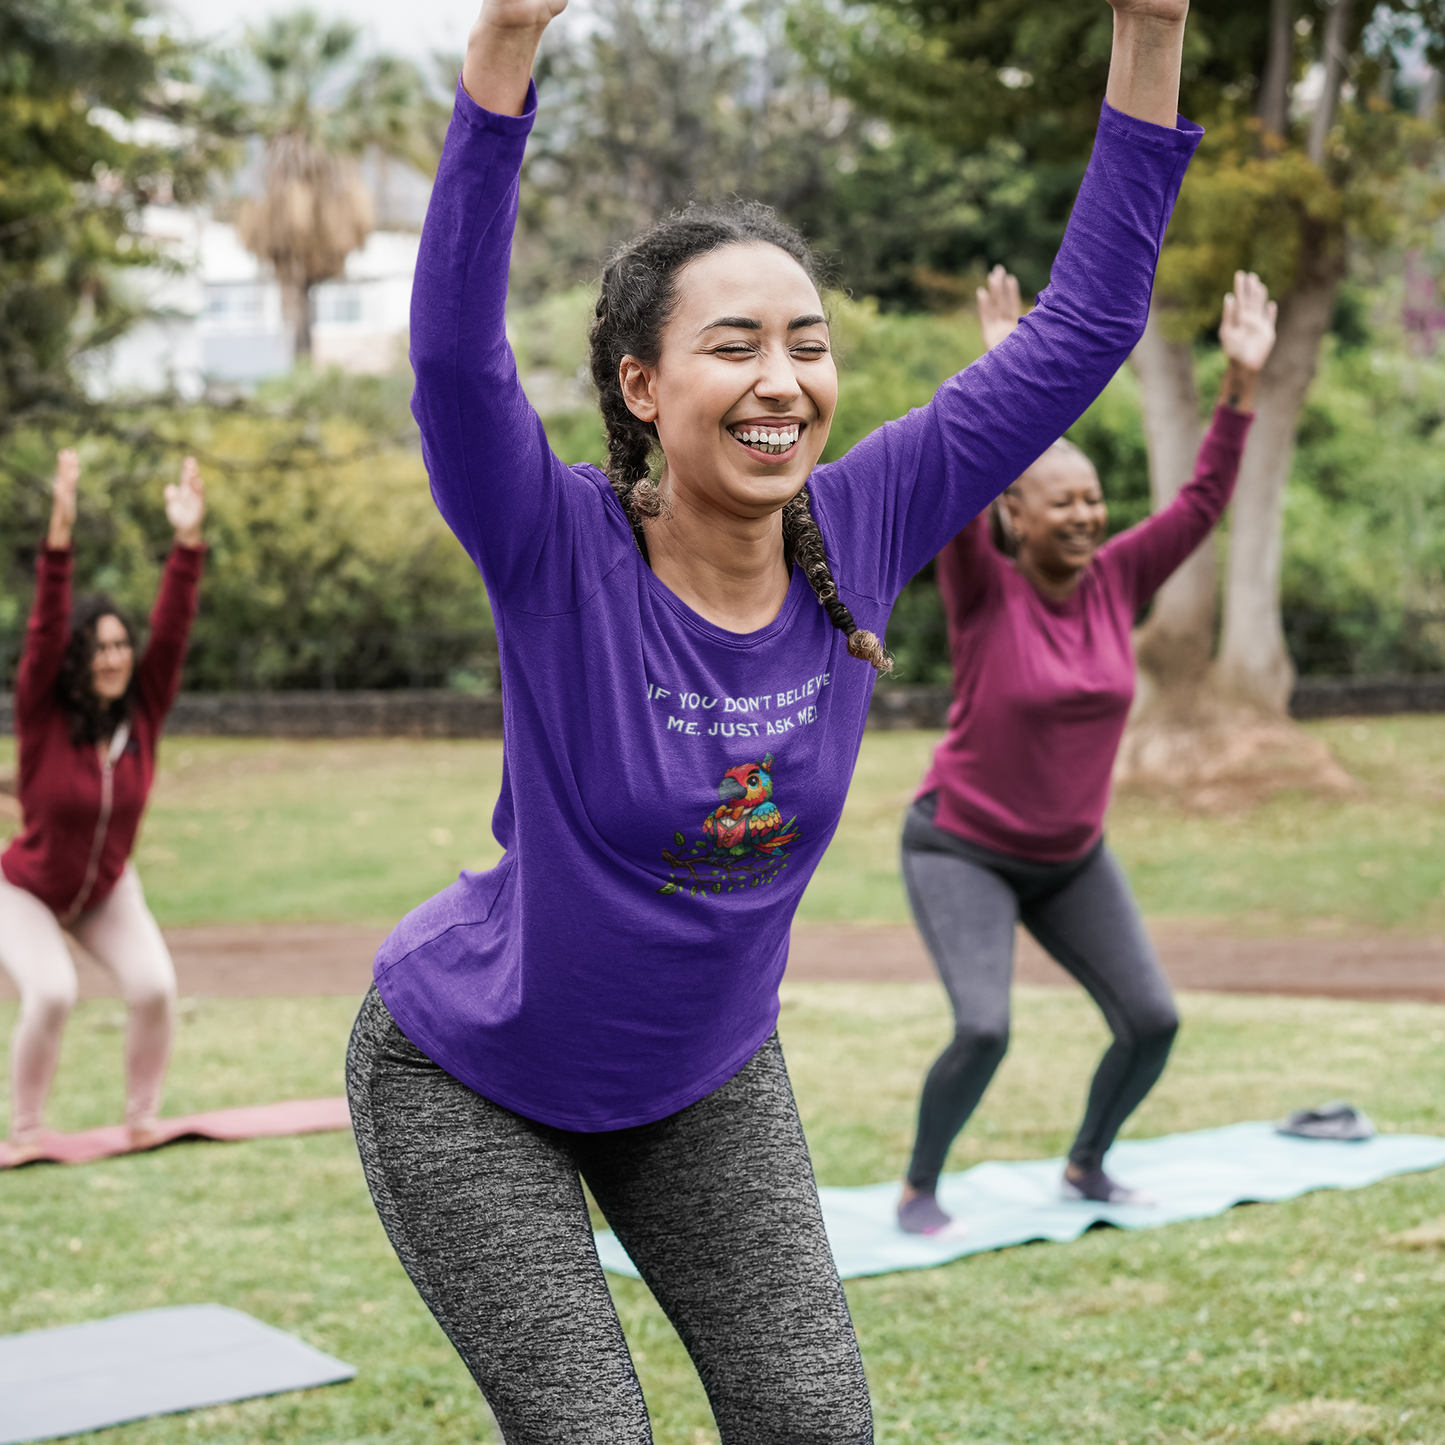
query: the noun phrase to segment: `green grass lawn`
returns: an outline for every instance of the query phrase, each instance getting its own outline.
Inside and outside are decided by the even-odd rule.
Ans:
[[[1445,1441],[1445,1171],[1136,1234],[1099,1230],[1072,1245],[1034,1245],[847,1285],[875,1398],[880,1442],[1042,1442],[1086,1445],[1203,1440],[1292,1445]],[[95,1438],[120,1445],[386,1442],[449,1445],[492,1438],[470,1381],[404,1278],[371,1211],[348,1135],[226,1145],[195,1144],[70,1170],[43,1166],[0,1177],[0,1318],[6,1331],[36,1328],[165,1303],[214,1301],[247,1310],[359,1366],[352,1384],[144,1422]],[[1445,1132],[1445,1008],[1189,995],[1175,1061],[1128,1131],[1143,1135],[1276,1115],[1300,1104],[1347,1095],[1390,1130]],[[946,1032],[939,996],[931,986],[814,984],[786,988],[782,1031],[821,1182],[850,1184],[897,1176],[906,1155],[917,1081]],[[337,1091],[351,1000],[217,1000],[190,1007],[180,1028],[168,1112]],[[952,1161],[1053,1155],[1067,1143],[1103,1033],[1092,1007],[1073,990],[1019,990],[1015,1045]],[[613,1282],[662,1445],[715,1442],[701,1389],[675,1337],[640,1283]],[[119,1006],[104,1000],[83,1005],[70,1025],[53,1121],[74,1128],[119,1117]],[[0,1031],[9,1031],[14,1005],[2,1005]]]
[[[159,778],[137,857],[151,903],[163,924],[268,920],[391,922],[454,878],[461,867],[486,867],[500,856],[489,827],[500,778],[499,742],[304,742],[175,738],[164,744]],[[1445,717],[1406,716],[1312,724],[1362,786],[1360,796],[1343,802],[1284,794],[1247,814],[1195,817],[1164,804],[1131,798],[1117,802],[1109,819],[1110,840],[1126,864],[1145,911],[1154,917],[1216,920],[1237,929],[1288,932],[1366,928],[1445,932]],[[908,915],[896,867],[900,820],[937,738],[929,732],[867,734],[842,825],[801,906],[803,921],[905,922]],[[13,757],[13,741],[0,741],[0,763]]]

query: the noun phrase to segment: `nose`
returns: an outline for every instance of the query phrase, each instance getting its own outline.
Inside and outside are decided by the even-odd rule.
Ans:
[[[778,347],[769,347],[762,358],[762,370],[753,389],[757,395],[775,402],[790,403],[802,393],[794,368],[793,360],[785,345]]]
[[[718,792],[720,801],[725,803],[746,798],[746,793],[736,780],[729,777],[723,780],[719,786]]]

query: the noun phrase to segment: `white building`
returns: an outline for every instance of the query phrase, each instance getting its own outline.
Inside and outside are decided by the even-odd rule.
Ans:
[[[247,387],[291,368],[294,342],[282,316],[280,289],[263,264],[243,247],[235,228],[202,210],[152,206],[143,218],[144,234],[170,259],[169,268],[139,268],[119,276],[117,282],[148,315],[110,347],[86,359],[86,385],[96,397],[141,394],[172,388],[192,399],[213,388]],[[423,176],[379,158],[368,161],[363,171],[376,203],[379,225],[364,247],[347,258],[344,275],[313,290],[313,363],[355,372],[382,373],[404,366],[409,325],[410,292],[429,187]]]

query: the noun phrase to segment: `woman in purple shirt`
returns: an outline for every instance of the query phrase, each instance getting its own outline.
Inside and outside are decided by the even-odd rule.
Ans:
[[[492,826],[505,854],[497,868],[462,878],[403,920],[381,950],[348,1056],[348,1083],[358,1144],[374,1200],[402,1262],[483,1389],[508,1442],[646,1442],[646,1408],[594,1250],[583,1179],[693,1356],[727,1445],[852,1445],[872,1439],[868,1394],[774,1029],[792,912],[840,817],[864,726],[888,612],[906,581],[1087,407],[1142,334],[1160,239],[1199,130],[1175,117],[1185,0],[1115,0],[1115,54],[1095,148],[1049,288],[1013,338],[941,387],[933,403],[877,431],[838,462],[819,467],[838,388],[812,259],[799,237],[759,206],[693,209],[646,232],[607,264],[592,330],[592,369],[609,435],[606,467],[562,465],[522,392],[504,330],[507,274],[522,155],[536,105],[529,74],[544,29],[566,0],[487,0],[472,34],[423,235],[413,294],[414,403],[435,501],[484,576],[496,621],[503,678],[505,775]]]
[[[980,515],[937,558],[955,672],[949,726],[903,829],[903,873],[917,922],[939,968],[955,1012],[956,1036],[930,1070],[921,1099],[917,1137],[897,1215],[906,1232],[934,1233],[951,1223],[934,1196],[947,1152],[976,1107],[1007,1049],[1014,932],[1019,921],[1090,992],[1115,1036],[1094,1077],[1084,1119],[1065,1165],[1064,1196],[1117,1204],[1146,1201],[1105,1174],[1102,1162],[1118,1131],[1161,1074],[1178,1025],[1174,1004],[1126,882],[1101,836],[1113,765],[1135,690],[1131,629],[1138,612],[1216,525],[1232,494],[1247,433],[1257,377],[1273,345],[1275,308],[1257,276],[1240,274],[1225,304],[1219,342],[1229,362],[1212,424],[1198,455],[1194,476],[1168,507],[1105,544],[1107,510],[1097,474],[1081,451],[1059,440],[995,504],[992,517]],[[1019,324],[1018,285],[998,268],[978,298],[987,346],[1001,345]]]

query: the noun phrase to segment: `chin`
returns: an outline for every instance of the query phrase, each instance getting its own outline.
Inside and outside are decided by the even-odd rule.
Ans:
[[[781,510],[798,492],[807,480],[810,469],[795,465],[784,471],[773,472],[763,476],[743,475],[732,480],[728,490],[741,509],[757,512],[764,515]]]

